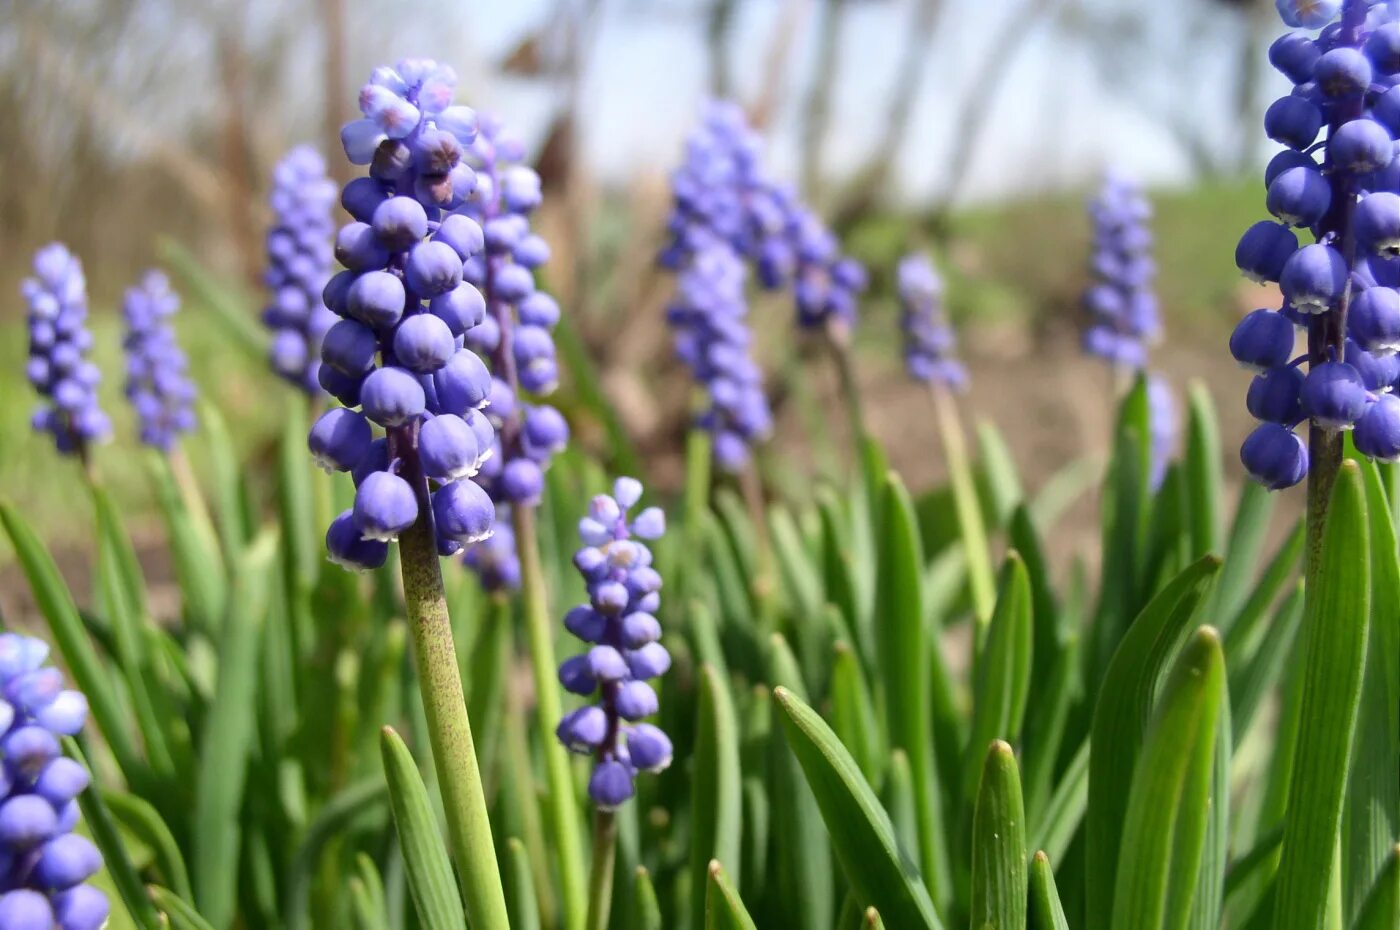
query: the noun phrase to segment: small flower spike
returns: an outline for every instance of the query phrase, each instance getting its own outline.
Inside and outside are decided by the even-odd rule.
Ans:
[[[615,809],[634,795],[636,773],[663,771],[672,761],[672,744],[664,732],[642,720],[658,711],[657,694],[647,680],[664,674],[670,665],[670,655],[660,642],[661,630],[656,616],[662,579],[651,565],[651,551],[642,540],[655,540],[665,532],[664,514],[656,507],[645,508],[629,519],[629,513],[640,499],[643,486],[633,478],[619,478],[611,495],[595,496],[578,528],[584,546],[575,554],[574,563],[587,584],[590,602],[573,607],[564,618],[565,628],[591,647],[561,664],[559,678],[566,691],[597,699],[563,716],[555,734],[569,750],[596,758],[588,789],[591,798],[601,809]]]
[[[942,386],[955,391],[965,390],[967,382],[966,370],[955,356],[956,336],[943,311],[943,283],[932,262],[926,255],[914,253],[901,258],[896,270],[896,287],[901,308],[901,328],[904,338],[905,372],[914,380]]]
[[[187,359],[176,338],[169,321],[179,307],[179,298],[171,289],[164,274],[154,270],[146,273],[139,284],[126,292],[123,309],[126,332],[124,340],[127,367],[126,394],[137,415],[141,442],[167,453],[181,434],[191,431],[196,426],[193,405],[196,390],[188,374]]]

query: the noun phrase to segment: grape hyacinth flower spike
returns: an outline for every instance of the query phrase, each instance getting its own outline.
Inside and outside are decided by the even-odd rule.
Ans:
[[[619,478],[612,494],[595,496],[578,528],[583,545],[573,560],[588,586],[589,601],[570,610],[564,620],[567,630],[591,646],[587,651],[564,661],[559,670],[560,681],[569,692],[597,699],[563,717],[556,732],[560,741],[572,751],[595,757],[588,791],[595,804],[605,810],[615,809],[634,795],[636,773],[660,771],[670,765],[673,747],[661,729],[642,721],[657,711],[657,695],[647,681],[664,673],[670,666],[670,655],[659,641],[661,630],[656,618],[662,580],[651,564],[651,552],[642,540],[656,540],[665,530],[663,511],[651,506],[629,518],[629,512],[641,497],[642,485],[633,478]]]
[[[480,225],[462,210],[478,181],[461,154],[478,137],[475,111],[451,102],[457,77],[451,68],[428,59],[404,59],[392,68],[377,67],[358,95],[362,117],[343,126],[341,140],[348,160],[369,170],[343,187],[340,201],[352,218],[335,236],[334,255],[344,269],[326,281],[321,300],[336,319],[321,339],[318,384],[344,405],[326,411],[311,428],[307,442],[314,459],[328,470],[350,472],[356,486],[354,504],[332,521],[325,538],[331,560],[361,571],[384,564],[389,542],[398,539],[405,600],[433,756],[469,919],[473,926],[507,926],[508,920],[444,593],[440,559],[491,535],[495,508],[486,493],[471,479],[494,444],[494,431],[481,411],[491,395],[491,377],[482,360],[465,344],[466,334],[481,321],[482,296],[463,276],[463,266],[484,248]]]
[[[5,759],[3,793],[0,797],[0,866],[4,891],[0,893],[0,929],[97,930],[106,924],[110,907],[104,894],[86,882],[101,869],[101,854],[89,840],[73,832],[79,818],[77,796],[88,787],[89,775],[84,765],[61,754],[60,739],[80,732],[87,716],[87,703],[81,693],[65,689],[61,672],[47,663],[48,646],[41,640],[9,632],[0,634],[0,749]]]
[[[61,243],[53,243],[38,250],[33,263],[34,276],[23,281],[20,289],[28,305],[27,317],[29,344],[26,377],[43,400],[31,419],[35,430],[50,433],[60,454],[75,455],[87,465],[91,445],[109,438],[111,422],[99,406],[97,392],[101,373],[88,356],[93,340],[87,325],[87,299],[85,278],[79,260]]]
[[[1270,489],[1290,488],[1318,469],[1312,512],[1321,513],[1341,457],[1341,431],[1354,429],[1355,447],[1365,455],[1388,462],[1400,458],[1400,418],[1391,395],[1400,376],[1400,276],[1392,259],[1400,242],[1400,174],[1395,145],[1400,136],[1400,55],[1400,29],[1394,7],[1362,0],[1322,3],[1279,0],[1278,9],[1285,24],[1305,31],[1284,34],[1270,47],[1269,61],[1296,86],[1265,112],[1265,133],[1284,146],[1265,169],[1266,205],[1276,220],[1258,222],[1245,232],[1235,253],[1238,266],[1251,279],[1279,284],[1282,306],[1255,310],[1239,321],[1229,342],[1232,356],[1255,375],[1247,396],[1248,411],[1262,422],[1243,443],[1240,456],[1251,477]],[[1307,353],[1294,357],[1295,327],[1306,332]],[[1306,420],[1312,430],[1307,443],[1294,430]],[[1300,246],[1298,230],[1308,230],[1315,241]]]
[[[897,291],[901,308],[901,329],[904,339],[905,372],[913,379],[931,385],[937,384],[954,391],[965,390],[967,383],[966,370],[955,356],[956,335],[944,316],[942,280],[928,257],[921,254],[910,254],[901,259],[896,269]]]
[[[180,434],[193,430],[195,423],[193,405],[195,390],[187,370],[187,359],[176,339],[170,320],[179,307],[179,298],[171,289],[165,274],[152,270],[144,275],[139,284],[126,292],[122,309],[126,330],[123,343],[126,353],[126,394],[138,417],[140,439],[145,444],[165,452],[171,451]]]
[[[310,394],[319,393],[320,347],[327,330],[336,322],[336,315],[323,304],[320,294],[331,275],[333,227],[332,213],[337,189],[328,175],[323,157],[313,148],[305,145],[291,149],[274,168],[269,202],[274,218],[265,240],[267,263],[263,281],[269,296],[261,317],[272,337],[269,353],[271,367],[279,376]]]
[[[1091,283],[1081,298],[1088,322],[1081,341],[1085,352],[1106,362],[1119,375],[1144,371],[1148,367],[1150,345],[1160,337],[1161,327],[1153,281],[1157,270],[1152,256],[1151,205],[1137,183],[1111,172],[1088,207],[1093,229],[1093,246],[1090,264]],[[1149,479],[1155,489],[1164,479],[1176,439],[1175,403],[1168,383],[1158,374],[1146,376],[1151,458]]]

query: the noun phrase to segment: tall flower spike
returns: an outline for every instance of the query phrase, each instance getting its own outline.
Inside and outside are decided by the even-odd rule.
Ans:
[[[347,183],[340,200],[353,219],[336,234],[335,255],[345,269],[326,282],[322,300],[338,319],[324,334],[318,378],[320,385],[346,406],[327,411],[311,428],[308,444],[317,462],[328,469],[351,472],[357,488],[353,507],[336,517],[326,534],[331,559],[351,569],[369,569],[384,563],[388,544],[422,517],[412,482],[427,478],[438,552],[447,556],[491,535],[495,509],[485,492],[470,480],[494,447],[494,431],[481,410],[491,396],[492,380],[483,362],[463,342],[482,321],[483,297],[463,276],[463,266],[484,248],[481,227],[464,209],[478,179],[460,155],[477,139],[476,116],[470,108],[450,105],[456,74],[432,61],[415,59],[377,70],[359,96],[364,117],[343,127],[342,140],[351,163],[369,165],[369,174]],[[376,440],[373,426],[382,428],[386,436]]]
[[[165,274],[151,269],[144,275],[139,284],[126,292],[122,310],[126,329],[123,345],[126,351],[126,394],[137,414],[141,442],[163,451],[170,450],[180,435],[193,429],[195,425],[193,406],[195,391],[187,370],[187,359],[176,339],[170,320],[179,307],[179,298],[171,289]]]
[[[751,447],[771,434],[771,414],[762,384],[762,373],[752,356],[744,261],[746,253],[757,254],[760,219],[769,192],[758,170],[759,143],[735,106],[714,103],[699,128],[688,138],[685,161],[672,177],[674,203],[670,223],[671,241],[661,256],[662,265],[678,273],[677,292],[667,310],[677,356],[686,364],[696,382],[705,391],[706,403],[698,413],[697,424],[712,435],[713,458],[721,468],[733,472],[741,470],[749,459]]]
[[[1084,334],[1084,349],[1121,369],[1136,370],[1146,365],[1149,343],[1159,335],[1157,302],[1151,286],[1156,269],[1151,256],[1152,239],[1147,223],[1151,215],[1150,205],[1139,189],[1127,179],[1110,175],[1089,208],[1095,232],[1090,272],[1094,280],[1082,299],[1091,321]]]
[[[662,579],[651,565],[652,553],[641,540],[654,540],[664,534],[665,516],[657,507],[646,508],[629,519],[629,512],[642,496],[642,485],[632,478],[619,478],[612,494],[595,496],[578,528],[583,545],[573,560],[586,583],[590,602],[572,608],[563,620],[567,629],[591,648],[562,662],[558,677],[567,691],[597,699],[565,715],[557,729],[557,736],[569,750],[596,758],[588,791],[599,808],[613,810],[633,796],[638,771],[663,771],[672,760],[672,744],[664,732],[642,720],[657,711],[657,695],[647,680],[663,674],[670,666],[670,655],[659,641],[661,632],[656,616]]]
[[[34,429],[51,434],[60,453],[86,457],[89,445],[107,439],[111,431],[110,421],[100,408],[97,395],[101,372],[87,357],[93,343],[87,325],[87,300],[85,279],[80,261],[58,242],[42,247],[34,256],[34,276],[24,280],[20,289],[28,305],[29,352],[25,376],[43,400],[31,419]]]
[[[915,253],[902,258],[896,269],[897,290],[902,312],[901,327],[904,338],[904,353],[906,372],[915,380],[960,391],[966,387],[967,372],[955,356],[956,336],[943,311],[943,284],[932,262],[927,256]]]
[[[1160,335],[1158,304],[1152,285],[1156,269],[1152,256],[1151,205],[1136,183],[1111,172],[1088,207],[1093,229],[1093,249],[1090,264],[1091,283],[1081,300],[1088,319],[1082,342],[1085,352],[1107,362],[1117,372],[1136,372],[1147,368],[1150,346]],[[1168,383],[1155,373],[1146,377],[1151,455],[1150,475],[1153,488],[1160,485],[1174,447],[1177,426],[1174,400]]]
[[[79,818],[77,796],[88,787],[89,775],[81,764],[61,754],[60,738],[78,733],[86,720],[87,702],[81,693],[65,689],[61,672],[46,663],[49,647],[40,640],[14,633],[0,633],[0,750],[5,760],[0,799],[0,888],[0,928],[54,928],[58,930],[97,930],[107,922],[109,906],[105,895],[86,882],[102,867],[101,854],[89,840],[73,832]]]
[[[1395,154],[1400,134],[1400,55],[1400,25],[1394,5],[1360,0],[1321,3],[1278,0],[1280,16],[1291,27],[1322,30],[1315,36],[1300,31],[1283,34],[1270,48],[1269,61],[1296,86],[1265,112],[1265,132],[1285,147],[1265,169],[1266,205],[1277,221],[1259,221],[1245,232],[1236,251],[1237,266],[1254,280],[1279,283],[1282,306],[1255,310],[1241,320],[1230,339],[1231,354],[1256,375],[1247,395],[1250,413],[1263,422],[1242,444],[1241,458],[1251,477],[1273,490],[1295,485],[1308,475],[1310,464],[1307,442],[1294,431],[1306,418],[1317,430],[1330,457],[1341,455],[1335,433],[1353,428],[1357,450],[1386,462],[1400,457],[1400,417],[1387,397],[1400,377],[1400,265],[1393,260],[1400,245],[1400,167]],[[1308,332],[1309,355],[1294,357],[1295,326]],[[1300,246],[1295,228],[1310,231],[1316,242]]]
[[[291,149],[273,169],[273,188],[269,198],[274,218],[266,237],[267,267],[263,275],[269,298],[261,318],[271,332],[270,365],[277,374],[310,394],[319,392],[320,343],[337,317],[322,304],[321,293],[331,274],[334,225],[332,215],[336,194],[335,184],[328,176],[324,160],[314,148],[304,145]]]
[[[498,506],[497,533],[504,531],[511,506],[532,506],[539,502],[549,462],[570,440],[567,422],[557,409],[539,400],[554,392],[559,376],[552,330],[559,320],[560,308],[550,295],[535,288],[534,271],[549,259],[549,244],[530,229],[530,216],[542,200],[540,177],[523,163],[523,145],[496,118],[482,116],[474,139],[464,147],[462,157],[475,173],[477,187],[461,209],[463,225],[444,226],[442,233],[473,254],[464,264],[463,279],[477,288],[470,301],[455,301],[450,313],[463,321],[465,344],[488,361],[492,377],[485,412],[497,438],[482,448],[485,455],[475,481]],[[487,587],[513,587],[518,584],[519,562],[512,563],[503,544],[489,544],[489,549],[466,559]]]

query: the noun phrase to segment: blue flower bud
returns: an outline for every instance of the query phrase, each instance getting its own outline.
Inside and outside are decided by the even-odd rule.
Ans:
[[[1393,288],[1376,286],[1362,289],[1354,294],[1349,310],[1347,322],[1350,335],[1368,352],[1377,355],[1390,355],[1400,351],[1400,292]]]
[[[1268,187],[1267,208],[1281,221],[1293,226],[1309,227],[1315,224],[1326,214],[1331,202],[1331,187],[1319,169],[1307,167],[1294,167],[1281,172]]]
[[[1358,245],[1363,249],[1386,258],[1400,257],[1400,194],[1390,191],[1378,191],[1367,195],[1356,204],[1353,222]]]
[[[495,293],[500,299],[513,304],[534,292],[534,280],[529,268],[522,264],[508,264],[498,270],[495,279]]]
[[[1292,27],[1299,27],[1312,29],[1324,26],[1335,17],[1341,6],[1341,0],[1275,0],[1276,8],[1286,24]]]
[[[375,329],[387,329],[397,324],[405,312],[406,298],[403,283],[397,275],[388,271],[374,270],[361,275],[350,286],[346,300],[346,311],[348,315]]]
[[[1271,64],[1295,84],[1303,83],[1312,79],[1314,67],[1320,56],[1320,51],[1314,41],[1308,35],[1294,32],[1281,35],[1269,48],[1268,57]]]
[[[90,777],[86,769],[80,764],[64,755],[52,760],[42,771],[33,786],[35,795],[40,797],[55,808],[60,808],[77,797],[90,784]]]
[[[94,875],[101,866],[101,857],[96,847],[84,837],[74,834],[65,834],[52,839],[43,846],[35,863],[32,875],[33,880],[38,887],[50,891],[59,891],[74,887]]]
[[[1328,245],[1315,243],[1300,248],[1290,256],[1283,268],[1279,281],[1281,290],[1291,306],[1303,314],[1323,313],[1335,308],[1340,300],[1348,279],[1347,264],[1340,252]]]
[[[1358,118],[1345,123],[1331,133],[1327,149],[1330,162],[1334,169],[1359,174],[1378,171],[1388,166],[1394,158],[1395,144],[1387,130],[1374,120],[1367,118]]]
[[[663,731],[651,724],[639,723],[628,728],[626,734],[627,747],[630,760],[638,770],[652,772],[661,772],[671,764],[673,753],[672,743]]]
[[[560,309],[556,300],[544,291],[535,291],[518,303],[517,310],[518,317],[521,325],[550,329],[556,325],[560,318]]]
[[[1236,264],[1247,277],[1258,282],[1278,281],[1286,262],[1298,249],[1298,238],[1287,226],[1267,221],[1260,221],[1249,228],[1241,238],[1235,253]]]
[[[419,439],[420,457],[425,474],[432,479],[443,483],[476,474],[479,457],[479,449],[475,435],[464,420],[452,414],[444,413],[426,420],[420,428]]]
[[[670,668],[671,660],[669,652],[658,642],[652,642],[628,653],[628,662],[631,673],[635,678],[646,679],[657,677],[663,674]]]
[[[7,930],[54,930],[55,918],[52,907],[44,894],[25,888],[20,888],[0,895],[0,928]]]
[[[392,541],[415,523],[418,518],[418,505],[412,487],[402,478],[390,471],[380,471],[367,476],[356,490],[353,511],[354,523],[365,540]]]
[[[429,311],[444,321],[454,336],[460,336],[479,325],[485,317],[486,307],[484,298],[476,288],[469,283],[464,282],[452,290],[432,298],[429,304]]]
[[[64,930],[100,930],[107,925],[110,907],[106,897],[102,892],[90,885],[81,884],[53,895],[53,903],[58,925]]]
[[[58,818],[54,808],[48,801],[36,794],[13,795],[0,804],[0,845],[13,852],[23,852],[39,845],[55,835],[58,827]]]
[[[547,461],[549,457],[563,450],[567,445],[569,438],[569,430],[567,422],[556,408],[546,405],[534,405],[526,408],[524,416],[522,437],[527,454],[542,461]]]
[[[1393,135],[1400,136],[1400,85],[1395,85],[1376,97],[1372,105],[1371,112],[1372,117],[1390,131]]]
[[[415,293],[424,298],[431,298],[451,291],[462,282],[462,260],[449,244],[436,241],[429,241],[416,244],[409,253],[405,273],[406,282]]]
[[[590,704],[568,713],[560,722],[556,730],[556,736],[565,747],[574,753],[590,754],[596,751],[606,738],[608,726],[607,716],[601,708]]]
[[[327,331],[321,345],[322,361],[347,375],[360,376],[367,374],[373,369],[379,346],[374,330],[360,322],[350,319],[344,319],[337,322]]]
[[[421,374],[430,374],[442,368],[457,352],[453,334],[445,321],[430,313],[418,313],[404,319],[397,328],[393,340],[393,350],[396,360],[411,371]]]
[[[414,376],[404,369],[393,366],[386,366],[370,373],[364,380],[359,392],[359,399],[365,415],[374,422],[385,427],[398,426],[418,417],[425,411],[426,399],[422,385]]]
[[[1367,391],[1361,376],[1355,367],[1345,362],[1327,361],[1312,367],[1306,377],[1300,394],[1303,413],[1312,419],[1315,424],[1324,429],[1349,430],[1364,412],[1367,401]]]
[[[1253,480],[1272,490],[1279,490],[1294,486],[1306,476],[1309,462],[1306,444],[1297,434],[1287,427],[1272,423],[1262,423],[1247,437],[1241,449],[1241,460],[1247,472]]]
[[[316,464],[329,473],[336,471],[348,471],[356,465],[367,449],[373,438],[371,426],[361,413],[344,408],[332,408],[321,415],[313,426],[308,436],[308,445]]]
[[[320,365],[317,374],[317,379],[320,387],[347,407],[359,406],[360,402],[360,393],[365,377],[348,375],[329,365]]]
[[[422,205],[412,197],[395,196],[385,199],[376,206],[372,215],[371,224],[381,245],[392,252],[404,252],[427,235],[427,215]]]
[[[1315,139],[1323,124],[1323,115],[1315,105],[1302,97],[1290,95],[1280,98],[1267,108],[1264,119],[1265,131],[1269,138],[1297,150],[1306,149]]]
[[[382,185],[370,177],[357,177],[345,185],[340,196],[340,204],[357,221],[371,223],[376,209],[389,198]]]
[[[432,376],[440,411],[465,417],[468,412],[479,408],[487,401],[492,383],[489,372],[482,361],[472,351],[457,351],[446,364]],[[484,445],[489,445],[489,437]]]
[[[495,515],[494,506],[487,493],[472,481],[460,480],[443,485],[432,494],[433,510],[439,532],[446,537],[467,545],[488,538],[491,534]]]
[[[624,645],[631,649],[636,649],[660,639],[661,629],[658,621],[653,615],[640,611],[633,611],[622,618],[622,635]]]
[[[1400,397],[1387,393],[1379,396],[1367,406],[1366,411],[1357,422],[1353,436],[1357,452],[1383,462],[1400,462]]]
[[[1357,369],[1367,390],[1374,393],[1389,392],[1400,375],[1400,358],[1393,353],[1382,355],[1373,354],[1367,351],[1353,339],[1347,338],[1345,346],[1345,361]]]
[[[1300,394],[1305,378],[1304,374],[1296,367],[1286,365],[1269,369],[1254,378],[1248,390],[1246,406],[1251,415],[1260,420],[1291,426],[1301,420]]]
[[[559,671],[559,679],[562,686],[570,693],[581,695],[588,695],[597,689],[597,680],[592,676],[586,655],[573,656],[561,663]]]
[[[1229,344],[1232,355],[1244,368],[1261,373],[1267,369],[1286,365],[1292,355],[1295,339],[1294,325],[1281,314],[1265,309],[1258,309],[1248,314],[1241,320],[1232,333]]]
[[[631,798],[635,792],[633,775],[627,766],[617,760],[605,760],[596,766],[590,778],[588,789],[589,796],[601,810],[613,810]]]
[[[1344,46],[1328,50],[1317,61],[1312,75],[1318,87],[1326,96],[1339,99],[1360,96],[1370,87],[1373,76],[1372,64],[1365,54],[1356,49]]]
[[[334,252],[335,258],[348,269],[355,272],[364,272],[383,269],[389,261],[389,253],[380,243],[371,226],[362,222],[352,222],[342,227],[336,234]]]

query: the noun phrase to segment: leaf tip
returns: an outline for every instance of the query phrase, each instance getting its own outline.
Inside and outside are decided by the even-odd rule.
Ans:
[[[873,907],[868,907],[865,911],[864,917],[865,925],[872,928],[880,926],[880,917],[878,911]]]

